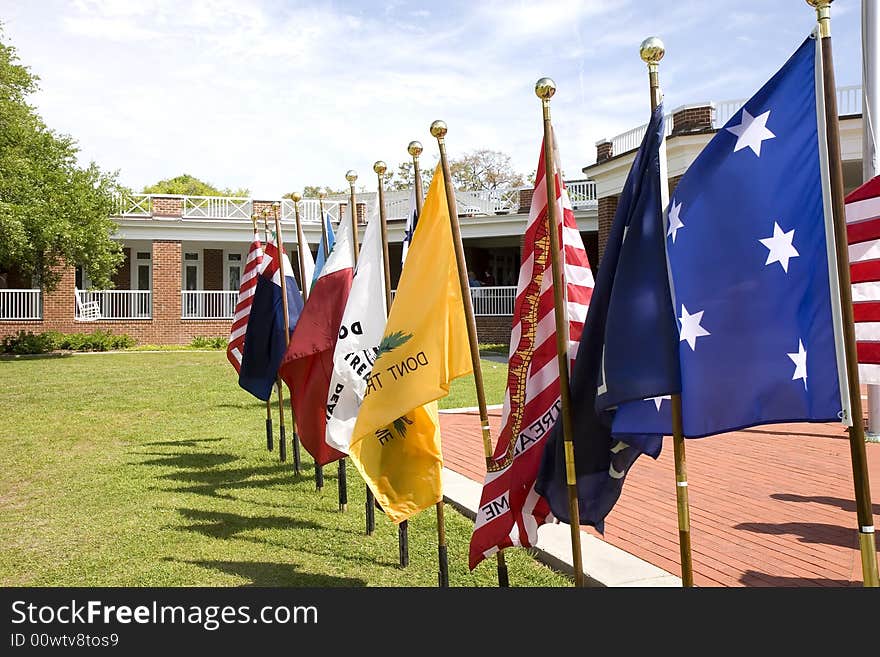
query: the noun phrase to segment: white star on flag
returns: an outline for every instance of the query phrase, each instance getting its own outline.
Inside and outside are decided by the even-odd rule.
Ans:
[[[807,353],[803,345],[801,340],[799,340],[799,347],[797,353],[788,353],[787,356],[792,360],[795,365],[795,370],[791,380],[803,380],[805,391],[807,388],[807,365],[806,361],[807,357]]]
[[[644,401],[653,401],[658,412],[660,411],[663,400],[671,400],[671,395],[666,395],[664,396],[660,396],[656,397],[648,398]]]
[[[733,151],[736,152],[747,147],[751,148],[754,153],[760,157],[761,146],[763,141],[777,137],[767,128],[766,124],[770,114],[770,110],[758,116],[754,117],[743,107],[741,118],[741,123],[735,126],[731,126],[725,129],[737,136],[737,141]]]
[[[671,236],[673,244],[675,243],[676,236],[679,229],[684,227],[684,223],[680,220],[680,214],[682,203],[675,204],[673,199],[668,214],[668,222],[669,226],[667,236]]]
[[[798,251],[793,247],[794,229],[788,232],[783,232],[778,223],[774,222],[774,229],[772,237],[759,240],[769,251],[765,265],[769,265],[773,263],[778,262],[787,274],[789,259],[795,257],[799,256]]]
[[[700,325],[704,311],[700,311],[693,314],[689,313],[682,303],[682,315],[679,319],[681,324],[680,337],[680,341],[687,341],[692,350],[695,351],[696,341],[698,337],[711,335],[711,334]]]

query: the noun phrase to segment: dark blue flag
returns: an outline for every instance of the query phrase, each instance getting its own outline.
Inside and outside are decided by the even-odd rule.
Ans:
[[[821,65],[817,89],[817,40],[809,36],[788,61],[717,133],[679,182],[670,203],[667,243],[677,317],[680,324],[680,351],[684,434],[688,437],[704,436],[760,424],[796,421],[831,421],[841,419],[843,406],[838,364],[839,311],[831,312],[837,286],[836,265],[828,266],[833,253],[833,230],[825,212],[822,170],[826,155],[822,101]]]
[[[621,194],[594,288],[572,375],[572,418],[580,523],[603,528],[603,520],[619,497],[627,470],[641,453],[659,456],[662,434],[612,435],[612,423],[618,408],[639,407],[647,397],[659,398],[680,392],[677,356],[678,337],[672,305],[666,259],[662,210],[661,152],[665,131],[662,105],[654,112]],[[556,518],[569,522],[562,425],[558,420],[545,449],[535,489],[547,499]]]
[[[293,269],[286,254],[281,254],[279,268],[279,255],[277,249],[271,241],[267,246],[266,253],[270,258],[257,280],[245,337],[239,380],[240,386],[264,402],[271,397],[272,388],[276,381],[280,364],[287,348],[287,339],[284,333],[284,318],[280,271],[283,267],[288,303],[288,316],[289,332],[293,332],[303,307],[302,297],[293,275]]]

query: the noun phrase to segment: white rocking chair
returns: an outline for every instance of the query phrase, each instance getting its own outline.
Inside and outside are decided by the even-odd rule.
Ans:
[[[99,302],[96,300],[84,302],[81,299],[79,289],[75,288],[75,296],[77,308],[77,319],[83,321],[93,321],[102,319],[102,316]]]

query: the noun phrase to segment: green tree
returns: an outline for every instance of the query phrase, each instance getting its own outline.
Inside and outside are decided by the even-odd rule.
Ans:
[[[220,189],[189,174],[183,174],[172,178],[162,180],[152,185],[143,188],[143,192],[150,194],[168,194],[194,196],[248,197],[250,194],[247,188],[232,189],[228,188]]]
[[[457,189],[469,191],[490,191],[518,187],[525,184],[525,177],[513,169],[510,156],[502,152],[485,149],[480,149],[467,154],[450,162],[450,172],[452,180]]]
[[[336,190],[335,190],[329,186],[311,185],[306,185],[303,189],[302,194],[304,198],[317,198],[322,194],[329,196],[343,194],[347,194],[351,191],[348,187]],[[287,194],[285,197],[289,197]]]
[[[117,225],[109,218],[115,193],[120,191],[115,174],[104,173],[94,162],[83,168],[77,165],[78,146],[70,136],[59,134],[47,127],[26,98],[38,88],[37,77],[21,64],[14,48],[0,40],[0,269],[17,271],[26,278],[35,278],[44,289],[54,289],[60,277],[56,267],[65,263],[81,263],[96,286],[110,286],[110,277],[123,259],[120,245],[109,238]]]

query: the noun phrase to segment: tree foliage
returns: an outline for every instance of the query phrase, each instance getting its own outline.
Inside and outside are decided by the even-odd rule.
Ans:
[[[334,189],[329,186],[311,185],[307,185],[303,187],[302,196],[305,198],[319,198],[321,194],[328,196],[335,195],[346,194],[350,191],[348,188]],[[285,194],[285,198],[289,198],[290,194]]]
[[[94,162],[82,168],[77,163],[78,146],[70,136],[59,134],[47,127],[26,98],[37,89],[38,78],[21,64],[14,48],[0,40],[0,269],[18,271],[24,278],[34,278],[46,289],[55,288],[59,278],[58,266],[64,263],[81,263],[96,286],[110,286],[110,277],[123,259],[120,245],[109,238],[116,226],[110,218],[114,195],[119,189],[115,174],[104,173]]]
[[[450,161],[450,172],[452,180],[457,189],[471,191],[491,191],[522,186],[526,183],[524,176],[513,168],[510,156],[502,152],[485,149],[480,149]]]
[[[189,174],[184,174],[160,181],[143,189],[143,193],[156,194],[168,194],[194,196],[248,197],[250,192],[247,188],[232,189],[228,188],[220,189]]]

